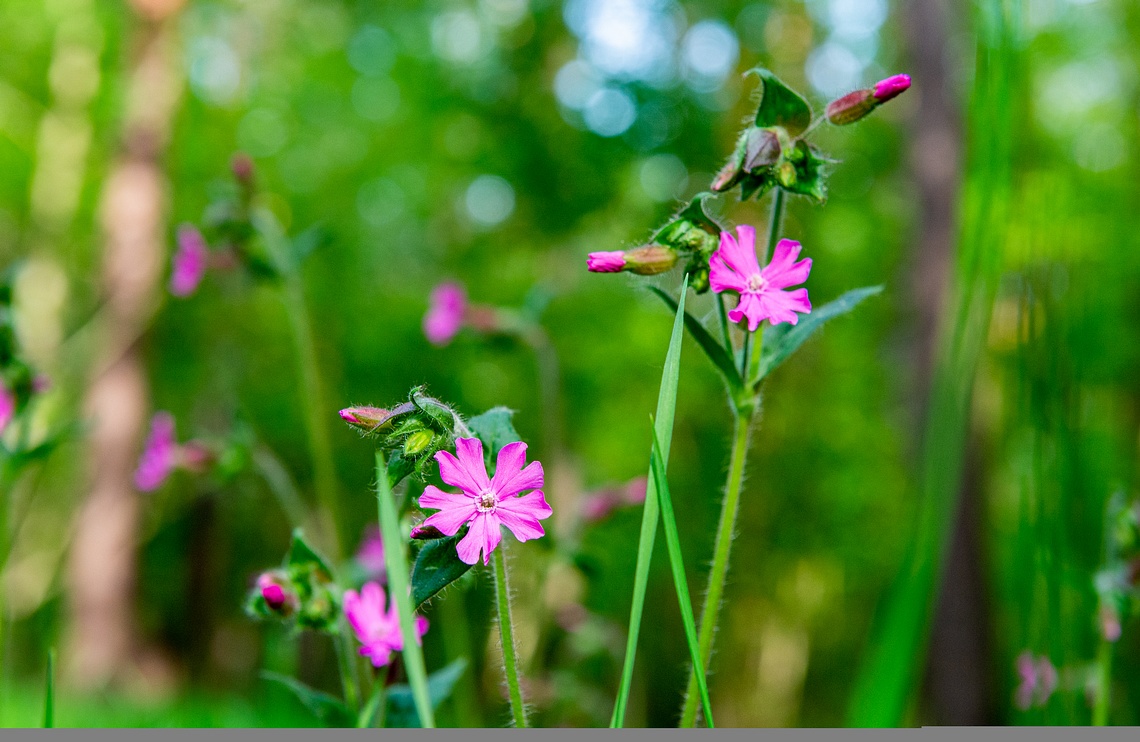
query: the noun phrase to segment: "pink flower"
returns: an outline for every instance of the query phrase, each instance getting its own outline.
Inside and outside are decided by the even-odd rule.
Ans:
[[[423,320],[423,329],[428,341],[437,346],[446,345],[457,334],[464,324],[467,311],[467,297],[463,288],[459,283],[450,282],[437,285],[431,292],[429,309]]]
[[[178,247],[173,260],[170,290],[173,295],[180,297],[188,296],[194,292],[206,272],[209,254],[205,240],[197,229],[190,225],[183,225],[178,228],[177,239]]]
[[[1016,668],[1021,681],[1015,691],[1015,703],[1022,711],[1027,710],[1035,705],[1044,707],[1058,684],[1058,672],[1051,662],[1046,656],[1035,657],[1030,651],[1023,651],[1016,660]]]
[[[877,82],[873,87],[873,95],[877,102],[882,103],[896,97],[906,91],[911,85],[911,79],[909,75],[905,74],[898,74]]]
[[[623,251],[604,251],[590,253],[587,258],[587,267],[590,272],[621,272],[625,266],[625,259]]]
[[[625,506],[643,503],[646,496],[647,479],[643,476],[632,480],[624,485],[604,488],[589,495],[582,501],[582,516],[588,522],[597,522],[609,516],[615,509]]]
[[[420,507],[440,510],[423,521],[423,526],[434,526],[448,536],[454,535],[466,524],[470,524],[467,535],[457,543],[457,554],[466,564],[476,564],[482,551],[484,564],[488,563],[492,552],[501,540],[501,525],[505,525],[519,541],[542,537],[545,532],[539,521],[553,514],[541,490],[545,479],[542,466],[537,460],[524,468],[527,445],[521,442],[509,443],[499,451],[495,476],[489,481],[484,464],[482,442],[475,438],[457,438],[455,455],[442,450],[435,455],[443,481],[462,490],[461,494],[447,493],[430,484],[419,498]],[[519,497],[524,490],[535,490]]]
[[[16,401],[15,396],[1,380],[0,382],[0,433],[4,432],[14,416],[15,412]]]
[[[343,603],[345,614],[358,639],[363,645],[359,651],[361,655],[369,657],[376,668],[389,664],[391,652],[403,650],[403,642],[395,601],[385,610],[386,596],[380,585],[374,581],[364,584],[359,594],[353,590],[345,591]],[[418,639],[425,634],[429,625],[427,620],[421,616],[415,615],[415,627]]]
[[[168,412],[158,412],[152,419],[150,431],[135,473],[135,482],[138,489],[145,493],[159,488],[177,464],[178,448],[175,437],[175,425],[173,417]]]
[[[256,585],[268,608],[272,611],[289,615],[296,608],[297,600],[291,589],[287,591],[284,583],[287,579],[280,571],[265,572],[258,576]]]
[[[740,295],[737,306],[728,313],[729,319],[735,323],[747,318],[749,331],[754,332],[763,320],[767,319],[773,324],[785,322],[795,325],[798,321],[798,313],[809,313],[811,309],[807,290],[802,288],[791,291],[781,290],[805,282],[812,266],[811,258],[796,262],[801,249],[800,243],[784,239],[777,244],[771,262],[761,270],[755,252],[755,230],[752,226],[742,225],[737,228],[738,239],[728,232],[721,232],[720,246],[711,257],[710,285],[714,292],[734,291]]]
[[[383,581],[386,574],[384,548],[382,537],[377,527],[371,526],[366,532],[365,536],[355,556],[357,562],[372,576]]]

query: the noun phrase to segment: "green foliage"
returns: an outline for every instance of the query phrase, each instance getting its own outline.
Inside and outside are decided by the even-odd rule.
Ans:
[[[796,137],[804,133],[812,121],[812,113],[810,105],[801,95],[790,88],[770,71],[757,66],[747,73],[757,75],[761,83],[758,91],[759,103],[755,117],[755,125],[760,128],[781,127],[792,137]]]
[[[273,672],[263,671],[261,677],[271,682],[278,684],[291,692],[313,715],[325,727],[352,727],[352,714],[341,700],[327,693],[312,688],[300,681],[288,676]]]
[[[467,424],[470,429],[483,443],[485,460],[489,471],[493,472],[497,455],[500,449],[509,443],[521,440],[512,423],[514,411],[504,407],[496,407],[468,420]]]
[[[420,550],[416,557],[411,574],[412,596],[413,605],[417,611],[435,595],[468,572],[472,566],[459,559],[455,546],[464,534],[458,534],[454,536],[428,541]]]
[[[386,692],[385,727],[396,728],[417,728],[422,726],[416,708],[411,688],[405,684],[396,684],[389,687]],[[427,685],[432,707],[437,709],[441,703],[450,697],[455,686],[463,674],[468,664],[464,658],[459,658],[428,676]]]
[[[698,319],[687,312],[684,315],[685,328],[720,372],[734,402],[742,402],[745,388],[739,371],[728,350],[715,339]],[[676,314],[678,303],[662,290],[656,287],[649,288],[657,296]]]

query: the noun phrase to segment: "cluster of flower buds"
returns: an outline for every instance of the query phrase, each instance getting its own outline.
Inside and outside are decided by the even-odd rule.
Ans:
[[[871,87],[854,91],[829,103],[825,112],[828,121],[835,125],[848,125],[864,118],[878,107],[909,89],[911,82],[909,75],[899,74],[880,81]]]
[[[286,622],[300,629],[308,629],[329,633],[337,633],[341,604],[339,590],[326,566],[319,561],[291,562],[280,568],[259,574],[247,598],[246,611],[250,616],[264,620],[274,619]]]
[[[623,251],[591,252],[587,259],[588,271],[603,273],[628,272],[640,275],[656,275],[670,270],[683,259],[689,260],[685,271],[690,273],[691,286],[700,293],[708,289],[709,258],[716,248],[721,226],[706,212],[706,201],[715,194],[705,192],[699,194],[653,235],[650,244]]]
[[[423,393],[423,387],[415,387],[410,392],[408,401],[389,409],[367,406],[354,406],[338,411],[341,418],[364,435],[375,439],[380,448],[397,451],[403,460],[410,463],[419,477],[424,478],[436,452],[452,447],[456,434],[456,429],[463,424],[457,413],[448,405]]]

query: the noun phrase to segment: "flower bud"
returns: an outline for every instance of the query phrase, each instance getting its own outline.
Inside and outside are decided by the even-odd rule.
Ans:
[[[911,86],[911,79],[909,75],[905,74],[898,74],[880,81],[873,86],[873,94],[876,101],[881,104],[894,98],[906,91]]]
[[[216,460],[217,456],[207,445],[199,441],[192,440],[180,445],[178,453],[178,463],[182,468],[195,473],[201,473]]]
[[[403,448],[404,453],[409,456],[413,456],[422,452],[430,446],[435,436],[431,431],[425,430],[420,430],[413,433],[406,438]]]
[[[789,188],[795,185],[797,178],[794,165],[790,162],[784,161],[776,170],[776,176],[777,180],[782,187]]]
[[[418,540],[430,540],[442,538],[446,535],[433,526],[427,526],[420,524],[412,528],[410,534],[410,538]]]
[[[826,106],[825,113],[828,121],[835,125],[845,125],[853,123],[868,115],[877,106],[872,89],[857,90],[831,102]]]
[[[624,252],[624,270],[640,275],[654,275],[668,271],[677,263],[678,255],[676,251],[660,245],[652,244]]]
[[[388,410],[370,406],[360,406],[343,409],[338,412],[341,418],[351,425],[366,433],[377,433],[384,432],[384,429],[392,427],[397,416],[402,412],[401,408],[406,405],[402,405],[392,410]]]
[[[739,183],[744,174],[739,158],[735,154],[722,168],[714,178],[710,185],[711,190],[721,192],[729,190]]]
[[[587,259],[587,267],[590,272],[621,272],[625,267],[625,257],[623,251],[606,251],[590,253]]]
[[[744,169],[750,172],[754,170],[770,166],[776,163],[779,157],[781,150],[779,139],[776,133],[768,129],[754,127],[748,132],[743,163]]]
[[[260,574],[256,582],[256,588],[269,612],[285,617],[290,616],[296,610],[298,601],[293,589],[286,576],[277,571]]]

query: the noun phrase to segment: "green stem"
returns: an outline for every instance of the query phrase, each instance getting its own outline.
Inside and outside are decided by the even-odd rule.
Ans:
[[[340,630],[335,640],[337,652],[339,669],[346,703],[351,711],[355,713],[360,713],[360,699],[356,657],[353,651],[353,642],[351,629],[348,624],[347,619],[342,616],[340,623]]]
[[[1113,644],[1106,640],[1102,639],[1098,650],[1096,664],[1098,677],[1097,682],[1096,695],[1092,722],[1094,726],[1108,726],[1111,696],[1111,671],[1113,655]]]
[[[723,293],[717,293],[717,307],[720,326],[723,338],[724,347],[731,357],[733,353],[733,345],[730,333],[730,324],[727,317],[727,311],[725,303],[725,298]]]
[[[509,588],[503,553],[505,544],[501,543],[493,552],[494,572],[500,635],[505,675],[508,687],[512,717],[516,728],[527,728],[528,722],[522,697],[518,669],[517,650],[515,646],[509,595]]]
[[[698,636],[698,644],[703,670],[707,674],[710,662],[718,612],[726,578],[733,534],[743,480],[749,435],[750,417],[743,414],[735,414],[734,434],[725,496],[715,539],[713,564],[710,572],[702,610]],[[689,676],[680,724],[683,729],[695,727],[699,699],[696,674],[696,667],[691,667]]]
[[[305,418],[314,470],[317,499],[329,519],[331,552],[339,557],[342,538],[339,511],[337,478],[328,427],[326,423],[327,410],[310,319],[299,275],[295,269],[282,275],[282,294],[298,355],[302,397],[301,402]]]
[[[45,685],[45,699],[43,728],[54,728],[55,722],[55,686],[56,652],[54,647],[48,651]]]
[[[772,254],[775,246],[779,238],[779,231],[781,226],[785,202],[785,196],[782,188],[777,187],[773,197],[768,239],[764,253],[758,257],[761,265],[767,264],[769,258]]]
[[[427,675],[419,639],[415,629],[415,621],[409,585],[409,569],[405,552],[407,537],[401,528],[389,480],[383,452],[377,449],[375,456],[379,520],[388,575],[389,597],[396,605],[403,642],[402,654],[416,709],[423,728],[435,728],[435,721],[427,684]]]

